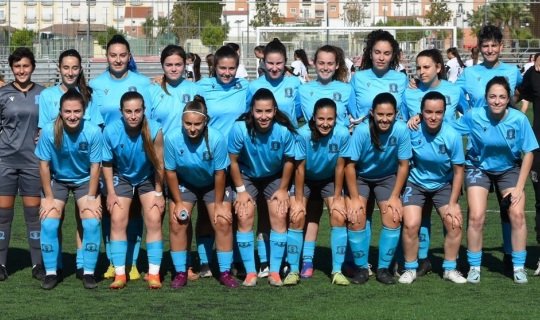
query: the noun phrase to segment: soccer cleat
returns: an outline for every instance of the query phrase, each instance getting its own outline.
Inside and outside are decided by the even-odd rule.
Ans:
[[[312,262],[303,262],[302,267],[301,274],[300,272],[300,277],[304,279],[309,279],[313,277],[314,267]]]
[[[351,280],[351,283],[356,284],[361,284],[359,285],[366,283],[369,279],[369,273],[368,269],[364,268],[359,268],[355,275],[354,276]]]
[[[377,271],[376,276],[377,280],[382,283],[384,284],[391,285],[396,284],[396,281],[395,281],[387,268],[379,268]]]
[[[5,281],[8,277],[7,271],[5,266],[4,265],[0,265],[0,281]]]
[[[187,279],[190,281],[195,281],[199,279],[201,277],[195,272],[194,272],[192,267],[188,267],[187,272]]]
[[[82,280],[84,272],[84,269],[82,268],[78,268],[76,271],[76,278],[80,280]],[[114,273],[114,268],[113,271]]]
[[[298,272],[290,272],[284,280],[283,283],[283,285],[288,286],[293,286],[298,284],[300,280],[300,276]]]
[[[291,269],[289,263],[285,262],[281,265],[280,277],[285,278],[291,271]]]
[[[520,268],[516,270],[515,270],[513,275],[514,279],[514,283],[519,284],[526,284],[528,281],[526,272],[524,268]]]
[[[122,289],[126,287],[127,281],[127,277],[124,273],[124,275],[116,275],[115,278],[114,282],[110,285],[110,289]]]
[[[50,290],[56,287],[58,283],[57,275],[46,275],[41,285],[41,287],[45,290]]]
[[[64,279],[63,273],[63,269],[57,269],[57,278],[58,282],[62,282]],[[45,274],[46,276],[46,273]]]
[[[537,264],[537,268],[534,273],[535,277],[536,276],[540,275],[540,258]]]
[[[416,280],[416,271],[414,270],[406,269],[403,274],[399,277],[398,282],[404,284],[410,284]]]
[[[332,284],[346,286],[350,284],[349,280],[340,272],[336,272],[332,274]]]
[[[132,265],[129,274],[129,280],[132,281],[139,280],[141,279],[141,275],[139,271],[138,270],[136,265]]]
[[[257,274],[253,272],[254,273],[249,273],[247,274],[245,279],[242,284],[242,286],[248,287],[252,287],[256,286],[257,282]]]
[[[83,285],[85,289],[93,289],[97,288],[97,283],[93,274],[84,274],[82,279]]]
[[[432,266],[429,260],[430,259],[424,258],[426,259],[419,259],[418,262],[419,266],[416,273],[417,275],[417,277],[423,276],[429,273],[431,273],[432,269]]]
[[[111,264],[110,264],[107,269],[105,273],[103,274],[103,278],[106,279],[111,279],[115,278],[115,269],[113,265]],[[81,274],[81,281],[82,279],[83,278]]]
[[[229,270],[220,273],[219,282],[228,288],[238,288],[238,283],[233,279]]]
[[[471,268],[467,276],[467,282],[475,284],[480,282],[480,270]]]
[[[358,271],[358,267],[352,262],[344,262],[342,266],[343,274],[347,277],[351,278],[355,277],[355,276]]]
[[[443,274],[443,279],[446,280],[459,284],[463,284],[467,282],[467,278],[466,280],[461,273],[455,269],[453,270],[445,270]]]
[[[209,278],[213,277],[212,272],[208,263],[205,263],[200,266],[200,270],[198,274],[199,277],[202,278]],[[191,271],[191,268],[190,269]]]
[[[40,264],[36,264],[32,269],[32,277],[40,281],[44,280],[46,273],[42,265]]]
[[[260,264],[260,270],[257,276],[259,278],[267,278],[269,273],[269,269],[268,264],[269,263],[265,262]]]
[[[181,288],[185,286],[187,282],[187,273],[185,272],[177,272],[174,278],[171,282],[170,285],[171,289],[177,289]]]
[[[283,286],[283,282],[281,280],[280,276],[278,272],[270,272],[268,278],[268,283],[272,286],[279,287]]]
[[[161,289],[162,287],[160,276],[159,274],[147,274],[147,278],[148,284],[149,289]]]
[[[234,261],[231,265],[231,269],[230,270],[232,275],[239,278],[246,276],[246,272],[245,268],[242,263],[234,263]]]

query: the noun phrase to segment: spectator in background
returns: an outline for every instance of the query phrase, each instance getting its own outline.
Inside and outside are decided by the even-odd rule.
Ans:
[[[535,55],[533,54],[531,54],[527,63],[525,63],[521,70],[522,75],[524,75],[527,70],[531,67],[534,66],[535,62]]]
[[[188,64],[186,68],[186,77],[189,81],[196,82],[200,80],[201,78],[200,68],[201,60],[200,56],[197,54],[192,53],[188,53],[187,56],[187,60]]]
[[[237,79],[238,78],[243,78],[247,79],[248,78],[248,74],[246,69],[244,65],[241,62],[238,66],[236,74]],[[225,45],[231,48],[237,53],[239,58],[241,58],[241,50],[239,45],[235,43],[230,42]]]
[[[447,56],[448,60],[445,66],[447,75],[447,80],[454,83],[462,72],[465,67],[465,65],[461,59],[457,47],[452,47],[447,50]]]
[[[213,77],[215,76],[214,65],[214,55],[212,54],[208,54],[205,59],[208,67],[208,75],[209,77]]]
[[[465,61],[465,66],[468,67],[476,65],[482,61],[480,61],[478,60],[480,51],[478,47],[475,47],[471,48],[471,58]]]
[[[407,74],[406,68],[404,64],[401,62],[405,61],[405,55],[402,49],[399,49],[399,63],[397,67],[396,66],[396,71],[401,72],[405,74]]]
[[[264,62],[263,62],[265,45],[259,45],[254,48],[254,53],[257,59],[257,64],[258,68],[257,69],[258,75],[259,77],[265,74]]]
[[[293,72],[294,75],[298,76],[302,83],[303,84],[309,81],[310,81],[308,73],[308,69],[309,63],[306,52],[302,49],[299,49],[294,52],[294,60],[291,65]]]

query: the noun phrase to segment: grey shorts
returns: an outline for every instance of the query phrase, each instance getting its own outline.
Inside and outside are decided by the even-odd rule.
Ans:
[[[520,171],[520,167],[515,167],[507,170],[503,172],[489,172],[470,166],[465,166],[465,186],[467,190],[470,187],[481,187],[490,190],[491,185],[493,184],[497,187],[496,189],[500,190],[499,192],[503,190],[515,187],[518,180]]]
[[[281,173],[276,175],[269,177],[258,179],[252,178],[245,175],[241,174],[244,185],[247,191],[253,199],[257,199],[259,193],[263,194],[265,200],[270,200],[272,196],[279,188],[281,184]],[[236,199],[236,191],[234,197]]]
[[[67,202],[69,196],[69,192],[72,191],[74,195],[76,201],[85,196],[88,195],[89,187],[89,181],[81,184],[69,183],[60,182],[55,179],[51,180],[51,185],[53,193],[54,199],[62,201],[65,203]],[[45,196],[42,192],[40,197],[45,198]]]
[[[312,180],[305,180],[303,189],[304,197],[308,199],[324,199],[329,198],[334,196],[335,185],[334,178],[320,181]],[[295,192],[295,186],[296,185],[292,184],[289,190],[289,196],[294,196]]]
[[[16,195],[32,197],[40,197],[41,193],[41,187],[42,187],[38,168],[22,169],[15,169],[3,166],[0,165],[0,196],[16,196]]]
[[[369,179],[357,176],[357,186],[359,195],[366,199],[369,199],[370,194],[374,194],[377,202],[381,202],[386,201],[390,198],[392,192],[396,181],[396,175],[394,174],[382,178],[374,179]]]
[[[408,181],[405,188],[401,198],[402,198],[403,207],[413,205],[423,207],[426,202],[431,199],[436,209],[438,209],[448,204],[452,191],[452,185],[450,182],[445,184],[444,186],[437,190],[426,190],[415,184]]]
[[[181,193],[181,197],[183,202],[188,202],[194,204],[201,200],[203,201],[205,205],[211,204],[215,202],[215,191],[214,184],[201,188],[188,184],[184,182],[180,181],[178,187]],[[231,203],[233,199],[233,194],[232,189],[228,183],[225,187],[225,191],[223,201]],[[169,200],[172,201],[172,197],[169,196]],[[168,195],[170,195],[170,191],[168,191]]]
[[[136,186],[133,186],[127,179],[120,175],[114,174],[113,177],[113,183],[116,195],[119,197],[133,199],[134,195],[142,195],[151,192],[155,191],[155,181],[153,176],[145,180]],[[106,183],[104,183],[104,179],[102,175],[100,178],[100,187],[102,195],[107,196],[108,192]]]

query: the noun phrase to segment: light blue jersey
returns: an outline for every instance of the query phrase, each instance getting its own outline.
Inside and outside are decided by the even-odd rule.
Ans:
[[[300,98],[298,92],[301,82],[299,78],[295,76],[284,76],[279,80],[275,81],[267,79],[267,76],[262,76],[249,83],[249,89],[247,102],[248,108],[250,105],[252,97],[258,89],[263,88],[269,89],[273,94],[278,105],[278,109],[287,115],[289,119],[296,128],[298,125],[297,118],[296,109],[300,110]]]
[[[167,84],[166,87],[169,94],[168,94],[162,89],[161,85],[155,84],[149,87],[150,102],[146,109],[146,114],[149,118],[158,122],[162,127],[164,134],[166,134],[169,130],[182,126],[182,118],[183,110],[186,104],[194,99],[194,96],[198,94],[202,96],[201,90],[198,85],[190,81],[184,79],[178,86],[174,87]]]
[[[249,83],[247,80],[237,78],[228,84],[220,84],[215,77],[201,79],[197,84],[200,86],[202,94],[205,100],[210,120],[209,125],[217,129],[227,138],[235,121],[244,113],[248,111],[247,104],[248,87]]]
[[[61,85],[58,85],[44,89],[41,93],[39,100],[39,116],[38,127],[43,128],[47,123],[54,122],[59,114],[60,106],[60,99],[65,92],[62,92]],[[93,98],[89,103],[85,110],[84,119],[89,120],[97,125],[103,124],[103,119],[99,111],[99,107],[94,102]]]
[[[56,147],[54,140],[54,124],[50,123],[46,124],[41,133],[36,149],[35,154],[40,160],[50,162],[50,167],[51,177],[55,180],[66,183],[82,184],[90,180],[90,172],[91,164],[96,163],[100,163],[102,159],[103,145],[101,128],[89,121],[82,120],[81,127],[77,133],[69,134],[63,129],[62,147],[60,149]]]
[[[215,181],[215,171],[224,170],[230,165],[230,159],[228,155],[226,139],[217,129],[208,126],[209,151],[204,138],[195,144],[191,142],[183,127],[173,129],[165,135],[164,148],[164,161],[166,170],[175,171],[181,181],[186,182],[198,188],[202,188],[213,185]]]
[[[128,180],[132,186],[137,186],[154,174],[155,170],[151,161],[145,151],[143,145],[143,139],[140,133],[136,136],[130,137],[126,131],[126,127],[124,117],[111,123],[104,129],[103,134],[104,145],[102,161],[112,163],[114,173],[118,174]],[[150,131],[151,140],[154,141],[162,127],[155,121],[147,119]]]
[[[372,142],[369,127],[369,122],[365,119],[354,131],[345,156],[356,162],[356,171],[358,176],[369,179],[375,179],[385,177],[397,173],[399,160],[409,160],[412,156],[410,136],[410,132],[406,124],[401,121],[395,121],[391,129],[384,134],[379,135],[380,144],[382,151],[377,150]]]
[[[489,107],[481,108],[474,108],[454,123],[454,127],[463,135],[468,135],[470,148],[466,154],[467,165],[472,165],[477,168],[490,172],[502,172],[514,167],[520,162],[522,153],[530,152],[538,148],[538,143],[535,137],[530,124],[526,116],[521,112],[512,108],[508,108],[508,112],[505,118],[500,121],[494,121],[489,118]]]
[[[356,107],[355,95],[350,85],[346,83],[336,80],[324,85],[316,81],[309,82],[302,85],[298,88],[299,93],[302,113],[305,120],[307,121],[312,118],[315,103],[322,98],[327,98],[331,99],[336,103],[337,109],[337,123],[349,127],[349,115]]]
[[[426,190],[438,190],[453,179],[453,165],[460,165],[465,163],[463,148],[462,136],[447,122],[443,122],[440,130],[436,135],[432,135],[428,132],[425,124],[421,123],[419,130],[411,130],[411,142],[413,154],[410,172],[408,180]]]
[[[295,160],[305,160],[305,178],[308,180],[326,180],[334,177],[335,173],[335,169],[339,157],[344,157],[348,147],[350,135],[348,129],[344,126],[336,125],[328,136],[323,137],[317,142],[311,141],[311,131],[307,125],[299,129],[296,143]]]
[[[436,91],[444,95],[446,102],[446,109],[444,118],[445,120],[454,121],[456,120],[456,110],[463,114],[468,108],[468,104],[460,105],[465,99],[463,91],[457,86],[450,82],[442,79],[440,83],[436,88],[427,88],[421,82],[418,89],[413,89],[407,88],[403,94],[402,109],[401,113],[403,120],[407,121],[412,117],[420,113],[421,107],[421,102],[426,93],[433,91]]]
[[[127,75],[121,79],[112,78],[108,70],[97,77],[91,80],[89,84],[93,90],[93,98],[98,105],[98,107],[104,121],[105,126],[122,117],[120,110],[120,100],[123,94],[129,91],[137,91],[143,96],[145,104],[148,108],[151,100],[149,95],[148,88],[150,84],[150,78],[132,71],[127,71]]]
[[[465,68],[463,72],[459,77],[455,84],[462,89],[464,93],[468,95],[470,101],[468,105],[472,108],[481,108],[486,105],[485,94],[486,86],[489,81],[496,76],[504,76],[509,83],[512,95],[517,85],[521,84],[523,79],[519,69],[512,65],[501,62],[495,68],[486,68],[483,63],[470,67]],[[465,100],[459,103],[464,106],[467,105]]]
[[[295,152],[295,136],[285,126],[274,122],[270,131],[264,133],[260,133],[255,130],[255,136],[251,138],[244,121],[236,121],[229,136],[229,143],[228,150],[230,154],[239,155],[238,162],[242,173],[251,178],[263,178],[272,176],[282,171],[286,157],[294,158]]]
[[[356,99],[356,106],[352,113],[353,117],[357,119],[368,115],[373,103],[375,96],[383,92],[389,92],[396,98],[398,108],[402,103],[402,96],[405,90],[408,86],[408,78],[404,73],[391,70],[381,77],[379,77],[370,69],[367,70],[357,71],[351,79],[350,84],[354,92]]]

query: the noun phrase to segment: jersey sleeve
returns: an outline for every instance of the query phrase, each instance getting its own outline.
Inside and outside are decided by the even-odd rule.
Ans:
[[[176,136],[171,133],[168,133],[164,138],[164,166],[166,170],[172,170],[172,171],[176,170],[175,147],[174,141],[175,141]]]
[[[284,156],[294,158],[295,154],[295,151],[296,139],[294,134],[288,130],[287,129],[284,139],[285,146],[284,147]]]
[[[412,157],[412,150],[410,136],[410,132],[406,125],[401,131],[399,139],[398,158],[400,160],[404,160],[411,159]]]
[[[531,126],[527,119],[528,118],[523,117],[523,121],[522,119],[521,124],[520,132],[522,132],[522,143],[521,150],[524,154],[525,153],[531,152],[539,148],[539,145],[537,141]]]
[[[366,130],[361,130],[365,127],[358,126],[354,131],[352,135],[347,148],[342,157],[350,158],[351,160],[355,162],[359,160],[363,147],[365,140],[369,138],[364,132]]]
[[[103,133],[103,146],[102,151],[103,149],[102,156],[102,161],[107,162],[113,162],[112,144],[110,140],[109,130],[106,128]]]
[[[461,135],[466,135],[470,133],[471,132],[472,120],[472,111],[468,111],[461,117],[455,121],[451,122],[453,128],[457,130]]]
[[[103,140],[102,135],[98,128],[96,128],[95,132],[93,132],[91,144],[90,155],[90,162],[93,163],[101,163],[102,159],[103,147]]]
[[[532,78],[531,76],[534,71],[535,73],[534,67],[530,67],[524,74],[522,83],[519,89],[521,96],[524,100],[531,101],[533,101],[534,98],[532,88]]]
[[[295,160],[301,161],[306,159],[306,150],[307,152],[306,146],[307,142],[306,139],[303,134],[298,134],[295,149]]]
[[[469,100],[467,100],[467,94],[468,94],[466,86],[466,76],[467,72],[465,70],[458,78],[455,84],[460,90],[461,91],[460,98],[458,105],[459,108],[460,106],[463,110],[462,114],[466,112],[471,108],[471,104]]]
[[[38,128],[44,128],[46,124],[52,122],[53,120],[50,116],[48,110],[48,106],[49,106],[48,102],[46,98],[47,94],[43,94],[43,92],[42,92],[39,97],[39,113]]]
[[[217,137],[215,144],[214,152],[213,156],[214,160],[215,171],[222,170],[226,169],[230,164],[230,159],[228,155],[227,149],[227,145],[225,139],[219,132],[215,132]]]
[[[451,158],[451,163],[454,165],[459,165],[464,164],[465,160],[463,148],[463,142],[462,137],[458,134],[457,133],[452,135],[452,139],[450,142],[450,150],[449,150]]]
[[[230,133],[228,141],[228,152],[234,154],[240,154],[241,151],[244,145],[244,136],[243,131],[241,126],[245,126],[245,122],[243,121],[237,121],[239,122],[235,122]]]
[[[41,160],[44,161],[51,161],[54,146],[53,145],[54,141],[52,141],[52,144],[50,139],[51,133],[48,126],[47,129],[44,129],[38,141],[35,151],[36,156]]]

